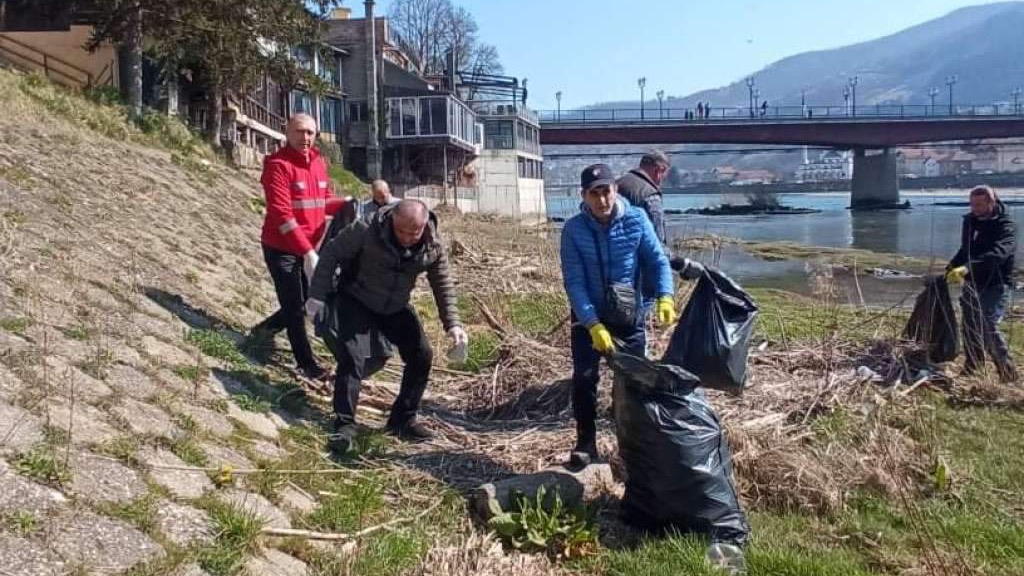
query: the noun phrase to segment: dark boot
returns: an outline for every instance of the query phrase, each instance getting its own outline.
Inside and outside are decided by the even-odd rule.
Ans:
[[[356,434],[356,428],[354,423],[346,423],[336,420],[334,426],[334,432],[327,435],[327,445],[330,451],[337,455],[342,456],[349,452],[352,448]]]
[[[393,423],[389,422],[386,427],[387,432],[397,437],[402,440],[412,442],[423,442],[428,441],[434,438],[434,433],[414,419],[403,423]]]
[[[593,423],[577,424],[577,443],[570,455],[569,463],[569,467],[576,470],[584,468],[598,459],[598,452],[596,444],[596,424]]]

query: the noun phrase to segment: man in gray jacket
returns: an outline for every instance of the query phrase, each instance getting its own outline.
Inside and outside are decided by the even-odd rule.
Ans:
[[[662,197],[660,186],[667,176],[671,167],[671,163],[667,155],[659,150],[653,150],[643,155],[638,168],[628,172],[617,180],[617,187],[620,195],[627,199],[631,205],[638,207],[646,213],[652,224],[659,240],[665,246],[667,242]]]
[[[416,421],[416,414],[429,379],[433,356],[431,346],[409,298],[420,274],[426,272],[444,329],[456,346],[467,346],[468,337],[460,322],[445,247],[437,231],[437,220],[421,201],[403,200],[396,204],[381,208],[369,223],[358,221],[342,231],[321,250],[319,265],[311,283],[306,309],[313,318],[319,315],[327,298],[335,297],[343,330],[343,344],[333,351],[338,361],[334,389],[335,433],[329,437],[329,448],[338,453],[348,452],[355,434],[355,415],[361,381],[364,377],[365,355],[352,352],[379,333],[396,347],[405,365],[399,393],[393,404],[387,424],[388,431],[404,439],[418,441],[432,438],[432,433]]]

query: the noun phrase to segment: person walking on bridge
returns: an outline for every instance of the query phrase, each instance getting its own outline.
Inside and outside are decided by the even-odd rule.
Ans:
[[[319,317],[329,296],[336,298],[337,315],[340,320],[339,346],[333,351],[338,361],[333,397],[335,417],[334,433],[328,436],[329,449],[342,455],[349,450],[355,435],[355,417],[359,394],[375,334],[381,335],[397,348],[404,365],[399,392],[393,403],[386,427],[389,432],[403,439],[417,441],[431,439],[432,433],[415,419],[429,380],[433,357],[431,344],[409,299],[419,276],[425,272],[434,296],[442,325],[456,348],[463,349],[468,345],[468,337],[460,322],[453,281],[449,271],[446,246],[438,232],[436,216],[420,201],[407,199],[382,208],[368,223],[361,220],[344,229],[322,249],[322,260],[312,281],[306,308],[311,317]]]
[[[572,404],[577,427],[577,442],[570,458],[570,465],[582,469],[598,456],[596,442],[597,392],[601,356],[614,351],[613,337],[620,340],[628,353],[642,357],[646,355],[646,338],[643,312],[640,308],[637,290],[639,270],[652,280],[657,299],[656,313],[659,324],[668,325],[675,320],[673,279],[669,261],[649,220],[640,209],[632,206],[619,197],[612,169],[603,163],[586,167],[581,176],[582,203],[579,212],[565,223],[561,238],[560,255],[564,286],[571,308],[571,350],[573,365],[573,383]]]
[[[1003,203],[990,186],[977,186],[969,194],[970,212],[963,217],[960,247],[947,266],[946,279],[951,283],[964,282],[960,297],[964,346],[966,358],[963,373],[969,375],[984,367],[986,351],[995,365],[1001,380],[1005,382],[1018,381],[1018,374],[1005,339],[997,328],[1006,311],[1012,290],[1015,250],[1015,225]]]
[[[275,287],[280,309],[251,330],[253,341],[263,342],[282,330],[286,330],[299,373],[308,378],[322,380],[330,373],[316,362],[307,333],[303,308],[309,281],[318,263],[317,247],[326,229],[327,217],[337,212],[345,203],[344,199],[333,195],[329,188],[326,164],[314,144],[317,132],[316,120],[307,114],[296,114],[289,119],[286,129],[286,146],[265,159],[261,180],[265,196],[266,212],[260,238],[265,260]]]

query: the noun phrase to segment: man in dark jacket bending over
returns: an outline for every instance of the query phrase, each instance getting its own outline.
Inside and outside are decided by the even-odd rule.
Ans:
[[[1006,311],[1012,287],[1015,247],[1015,226],[1004,205],[989,186],[979,186],[970,191],[970,211],[963,219],[960,248],[947,267],[946,280],[952,283],[964,281],[961,297],[963,336],[966,357],[964,373],[971,374],[984,366],[986,350],[996,367],[1000,377],[1005,382],[1016,381],[1018,376],[1006,342],[997,328]]]
[[[377,331],[396,347],[405,365],[399,393],[393,404],[387,424],[388,431],[404,439],[416,441],[432,438],[432,433],[416,421],[417,410],[429,379],[433,356],[430,343],[409,300],[419,274],[426,272],[444,328],[455,345],[465,347],[469,339],[460,322],[444,244],[437,232],[436,217],[418,200],[404,200],[399,203],[381,208],[369,223],[358,221],[344,230],[321,250],[319,264],[311,284],[307,312],[316,318],[324,307],[324,301],[335,292],[335,271],[341,269],[337,290],[339,312],[349,345],[334,351],[338,361],[334,390],[335,432],[329,439],[329,448],[338,453],[348,452],[354,435],[355,416],[365,357],[354,358],[350,351],[359,347],[352,343],[365,342]]]

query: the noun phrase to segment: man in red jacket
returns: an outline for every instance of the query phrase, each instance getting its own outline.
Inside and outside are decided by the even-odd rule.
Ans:
[[[326,164],[314,144],[317,132],[316,120],[305,114],[296,114],[290,118],[286,130],[287,146],[265,159],[261,180],[266,200],[266,212],[261,238],[265,260],[274,283],[280,309],[251,330],[255,337],[266,337],[285,329],[300,373],[309,379],[325,379],[330,373],[318,364],[313,354],[306,329],[304,307],[309,282],[318,263],[317,247],[325,232],[328,217],[336,212],[344,203],[344,199],[333,196],[329,188]]]

